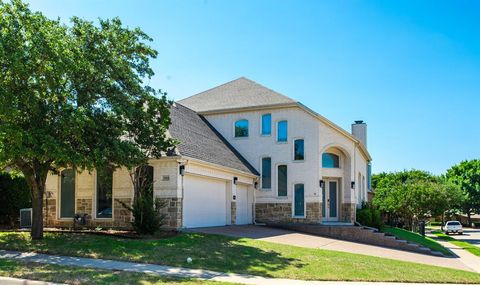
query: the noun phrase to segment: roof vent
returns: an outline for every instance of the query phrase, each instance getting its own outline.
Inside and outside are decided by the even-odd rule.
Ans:
[[[362,124],[365,122],[362,120],[357,120],[356,119],[355,124]]]

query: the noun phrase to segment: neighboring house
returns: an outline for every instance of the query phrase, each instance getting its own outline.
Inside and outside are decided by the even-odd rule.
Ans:
[[[179,101],[172,108],[171,114],[172,124],[169,129],[170,135],[180,141],[175,153],[163,158],[151,160],[155,197],[168,200],[168,206],[163,210],[167,215],[167,225],[173,228],[215,226],[234,224],[250,224],[254,222],[345,223],[352,224],[355,220],[355,209],[368,199],[367,194],[370,187],[370,156],[366,148],[366,124],[360,121],[352,125],[353,135],[344,130],[300,103],[245,78],[241,78]],[[131,215],[116,201],[131,202],[133,193],[129,174],[124,168],[112,172],[77,173],[67,169],[59,175],[50,174],[47,181],[48,201],[47,225],[70,225],[74,213],[89,213],[94,225],[128,227]]]

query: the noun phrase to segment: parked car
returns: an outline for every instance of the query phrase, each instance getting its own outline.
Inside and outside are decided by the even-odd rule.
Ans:
[[[460,222],[458,221],[449,221],[445,224],[445,228],[444,229],[446,234],[452,233],[463,234],[463,228]]]

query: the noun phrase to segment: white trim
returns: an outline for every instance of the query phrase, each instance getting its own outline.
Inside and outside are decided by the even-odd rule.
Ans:
[[[342,204],[340,203],[341,191],[343,195],[343,193],[341,190],[342,178],[332,177],[328,177],[323,179],[325,182],[325,184],[322,190],[323,191],[325,191],[325,197],[327,200],[327,193],[328,195],[328,200],[330,199],[329,194],[330,188],[329,183],[332,182],[336,182],[337,184],[336,199],[336,206],[337,214],[335,218],[331,218],[329,213],[330,211],[330,207],[327,209],[326,205],[330,203],[329,202],[323,201],[322,206],[325,210],[325,216],[322,217],[322,221],[329,222],[335,222],[340,220],[340,212],[339,206]],[[322,201],[323,199],[323,192],[322,194]],[[328,193],[327,191],[328,188]]]
[[[295,182],[293,183],[292,184],[292,218],[305,219],[306,217],[306,208],[305,189],[305,183],[299,182]],[[295,215],[295,185],[299,185],[299,184],[303,185],[303,204],[304,208],[303,215],[299,216]]]

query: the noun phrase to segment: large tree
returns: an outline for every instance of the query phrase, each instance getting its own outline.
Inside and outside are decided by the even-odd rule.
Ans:
[[[116,167],[125,166],[130,168],[146,163],[148,157],[159,157],[175,143],[165,135],[170,122],[169,115],[170,103],[163,92],[149,87],[146,81],[154,74],[148,62],[158,54],[147,43],[152,40],[139,29],[131,29],[124,27],[119,19],[101,20],[97,24],[74,17],[67,26],[56,20],[50,20],[40,13],[30,11],[27,5],[19,0],[12,0],[9,4],[0,2],[0,165],[8,165],[22,171],[31,189],[33,214],[32,239],[43,238],[43,196],[48,172],[67,167],[78,169],[92,169],[105,166]]]
[[[446,177],[453,183],[459,186],[462,191],[463,191],[464,197],[459,207],[462,212],[467,215],[469,225],[471,226],[472,223],[471,218],[472,213],[480,213],[480,159],[475,159],[473,160],[469,160],[463,161],[459,164],[452,167],[447,171]]]
[[[380,210],[389,215],[392,221],[394,219],[401,221],[406,224],[409,228],[413,228],[416,222],[431,216],[443,216],[444,212],[455,206],[460,198],[459,189],[453,185],[449,183],[443,178],[434,176],[427,172],[415,170],[392,173],[382,173],[374,176],[372,180],[375,190],[375,194],[373,202]]]

